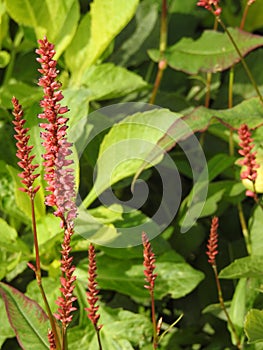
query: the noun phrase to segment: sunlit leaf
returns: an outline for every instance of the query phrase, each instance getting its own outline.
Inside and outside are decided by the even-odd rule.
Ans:
[[[200,38],[194,41],[192,38],[183,38],[177,43],[167,49],[164,55],[168,64],[174,69],[183,71],[189,74],[196,74],[199,72],[211,72],[215,73],[226,69],[241,60],[240,59],[239,55],[230,40],[227,34],[217,31],[208,30],[203,32]],[[256,35],[233,28],[228,28],[243,57],[250,51],[263,45],[263,40],[262,36]],[[150,51],[150,57],[156,61],[159,59],[157,51]]]
[[[6,7],[9,14],[18,24],[33,27],[37,39],[42,39],[46,35],[49,41],[56,45],[57,58],[61,54],[70,42],[76,30],[79,17],[79,2],[74,0],[59,0],[55,1],[49,0],[38,1],[30,0],[6,0]]]

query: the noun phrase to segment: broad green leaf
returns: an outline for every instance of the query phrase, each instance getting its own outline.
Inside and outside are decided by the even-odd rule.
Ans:
[[[139,1],[137,0],[132,0],[128,2],[125,0],[94,0],[91,4],[90,14],[87,14],[80,25],[75,37],[67,51],[67,56],[68,64],[73,76],[73,85],[79,85],[82,79],[83,74],[87,68],[94,64],[106,49],[115,37],[131,19],[135,12]]]
[[[53,279],[55,278],[47,277],[42,277],[42,284],[48,301],[52,312],[53,313],[57,312],[58,306],[56,303],[56,301],[60,295],[61,294],[59,288],[61,287],[59,278]],[[32,281],[27,285],[26,296],[38,303],[38,305],[44,309],[45,309],[45,305],[36,280],[35,279]]]
[[[98,274],[98,281],[100,288],[114,290],[124,294],[128,295],[132,298],[136,298],[145,299],[149,297],[149,292],[144,288],[143,261],[143,256],[139,265],[137,260],[117,260],[104,256],[97,256]],[[201,281],[204,277],[203,273],[192,268],[191,266],[184,262],[174,262],[171,260],[167,260],[167,255],[165,259],[157,260],[156,267],[156,272],[158,275],[155,286],[155,298],[159,300],[168,295],[176,299],[184,296],[192,291]],[[87,271],[87,263],[84,259],[78,266],[76,271],[77,277],[82,283],[86,283]]]
[[[6,7],[9,14],[18,24],[34,28],[35,34],[37,39],[41,39],[45,36],[47,36],[48,40],[55,44],[55,48],[58,58],[68,45],[74,36],[79,18],[79,2],[75,0],[56,0],[58,1],[48,0],[39,1],[31,0],[5,0]]]
[[[218,126],[224,125],[224,130],[228,127],[239,128],[240,124],[246,123],[251,128],[255,128],[262,124],[262,116],[263,118],[262,106],[258,98],[252,98],[242,102],[233,108],[217,110],[215,109],[209,109],[202,106],[196,108],[182,118],[181,119],[189,128],[188,132],[186,127],[178,131],[178,120],[176,120],[169,128],[164,136],[158,141],[158,145],[167,150],[171,149],[175,144],[178,139],[184,138],[192,133],[199,131],[205,131],[209,126],[209,130],[220,137],[224,137],[224,134],[221,129],[218,130]]]
[[[0,282],[0,293],[4,301],[10,323],[16,334],[17,340],[22,348],[27,350],[40,349],[49,349],[49,345],[47,335],[49,324],[48,319],[42,308],[34,301],[25,296],[25,295],[16,289],[4,283]]]
[[[180,209],[179,216],[179,223],[184,233],[195,219],[198,214],[204,216],[212,214],[216,208],[216,202],[213,200],[219,201],[221,196],[225,193],[219,188],[213,194],[213,187],[210,187],[210,196],[214,195],[211,201],[206,204],[208,187],[210,182],[217,176],[232,165],[234,164],[235,158],[224,154],[219,153],[212,158],[207,162],[207,166],[199,176],[196,181],[191,191],[182,204]],[[210,209],[209,204],[213,204]]]
[[[148,217],[140,211],[129,207],[123,207],[114,204],[106,208],[100,207],[90,210],[86,210],[82,208],[79,209],[79,214],[75,223],[75,232],[87,240],[85,245],[82,240],[77,239],[75,250],[83,250],[88,248],[87,244],[90,241],[99,245],[117,248],[124,248],[134,246],[141,244],[141,235],[143,231],[149,232],[149,239],[159,234],[161,230],[160,226],[155,221]],[[104,218],[101,214],[102,210],[104,213]]]
[[[18,237],[16,230],[7,223],[4,219],[0,218],[0,246],[8,251],[8,252],[13,253],[21,253],[21,252],[25,255],[29,255],[30,252],[29,249],[23,241],[19,238]],[[11,265],[11,263],[9,260],[9,265]]]
[[[7,166],[8,170],[10,173],[13,179],[14,183],[14,190],[16,203],[17,205],[26,216],[29,219],[31,219],[32,212],[30,199],[28,194],[19,190],[19,188],[24,187],[22,186],[20,177],[17,175],[22,172],[10,166]],[[35,202],[35,210],[36,218],[43,216],[45,212],[44,201],[44,197],[43,188],[40,188],[40,189],[36,194],[34,202]],[[39,183],[39,179],[36,179],[34,183],[36,187]]]
[[[250,128],[254,128],[262,124],[262,119],[263,114],[262,110],[262,106],[258,98],[251,98],[251,99],[244,101],[232,108],[228,109],[214,110],[216,109],[208,109],[202,106],[197,108],[185,116],[183,120],[191,126],[192,126],[195,131],[196,129],[195,125],[199,125],[199,130],[204,130],[211,124],[209,130],[213,130],[212,125],[220,122],[233,127],[234,128],[238,128],[241,124],[246,123]]]
[[[231,321],[233,324],[235,329],[235,333],[233,331],[229,324],[228,323],[228,328],[231,334],[233,344],[237,345],[236,344],[236,337],[237,335],[240,340],[241,335],[242,337],[244,322],[244,318],[247,312],[246,302],[247,304],[248,300],[248,280],[245,278],[241,278],[235,288],[235,290],[231,303],[229,314]]]
[[[139,3],[134,19],[127,26],[124,31],[122,31],[115,42],[116,48],[109,59],[119,65],[128,67],[137,66],[148,59],[147,50],[154,46],[159,35],[159,21],[158,4],[153,2],[152,0],[144,0]]]
[[[43,94],[39,88],[30,86],[30,85],[20,81],[16,81],[15,79],[10,79],[6,85],[1,87],[0,90],[0,105],[5,108],[11,109],[12,105],[11,100],[13,96],[16,96],[23,108],[30,106],[36,101],[40,100]]]
[[[223,199],[224,203],[228,202],[236,203],[240,202],[240,198],[245,198],[245,194],[244,187],[241,182],[232,181],[228,180],[223,181],[213,182],[209,184],[207,196],[204,206],[201,213],[199,217],[211,216],[211,215],[215,214],[219,206],[222,199]]]
[[[0,346],[1,348],[3,344],[7,338],[11,338],[15,336],[14,330],[13,329],[10,325],[5,308],[3,299],[1,297],[0,299],[0,315],[1,323],[0,342]]]
[[[263,342],[263,310],[251,309],[248,313],[246,317],[244,328],[246,334],[248,338],[249,343],[252,343]]]
[[[251,277],[262,278],[263,274],[262,275],[263,267],[263,256],[261,255],[257,255],[253,256],[248,256],[243,258],[237,259],[232,263],[226,267],[220,272],[219,277],[223,279],[234,279],[246,277]]]
[[[165,133],[169,127],[175,120],[179,118],[178,114],[169,111],[164,109],[157,109],[146,112],[138,113],[127,117],[119,123],[114,125],[104,139],[101,145],[97,162],[97,176],[93,188],[83,202],[83,207],[88,207],[102,192],[115,183],[125,178],[134,174],[148,159],[150,153],[158,141]],[[158,160],[152,163],[149,160],[148,167],[153,165],[162,159],[162,153],[159,148]]]
[[[262,209],[260,206],[257,206],[253,212],[249,220],[249,227],[251,246],[252,252],[250,253],[254,256],[255,255],[262,255],[263,250],[262,229],[263,222]]]
[[[189,74],[196,74],[199,72],[211,72],[215,73],[227,69],[240,60],[239,56],[229,38],[227,34],[216,31],[207,30],[203,32],[200,38],[194,41],[192,38],[183,38],[177,43],[167,49],[164,55],[167,61],[168,65],[177,70],[183,71]],[[229,31],[243,56],[254,49],[263,45],[263,37],[242,31],[240,29],[228,28]],[[151,58],[158,62],[158,52],[154,51],[150,51]]]
[[[110,350],[114,350],[121,349],[130,350],[134,349],[133,346],[150,342],[152,330],[150,319],[143,315],[133,313],[129,311],[118,308],[119,309],[108,308],[103,305],[100,305],[99,312],[101,316],[98,323],[103,325],[103,326],[100,332],[103,348]],[[98,345],[96,335],[90,322],[86,327],[78,327],[70,329],[68,333],[69,348],[87,348],[90,350],[98,350]]]
[[[107,63],[96,66],[93,66],[88,69],[82,77],[82,81],[85,82],[85,86],[89,90],[90,100],[103,100],[112,99],[124,96],[132,92],[146,87],[147,85],[145,81],[138,75],[124,68],[116,66],[111,63]]]

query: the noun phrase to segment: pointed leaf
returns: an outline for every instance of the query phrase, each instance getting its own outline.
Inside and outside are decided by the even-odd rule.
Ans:
[[[246,334],[248,338],[249,343],[252,343],[263,342],[263,310],[251,309],[248,313],[246,317],[244,329]]]
[[[243,258],[237,259],[232,263],[226,267],[220,272],[219,277],[225,279],[233,279],[245,277],[251,277],[262,278],[263,264],[263,256],[261,255],[257,255],[253,256],[248,256]]]
[[[98,281],[100,288],[113,290],[128,295],[132,298],[136,298],[145,299],[149,297],[149,293],[144,287],[143,265],[136,260],[118,260],[110,258],[106,256],[97,256],[98,272]],[[156,264],[156,272],[158,275],[155,285],[155,298],[159,300],[169,294],[174,298],[179,298],[184,296],[191,292],[201,281],[204,277],[203,273],[194,269],[187,263],[177,261],[178,257],[174,256],[176,261],[173,261],[173,254],[166,255],[159,257],[159,260]],[[77,268],[76,273],[81,282],[86,283],[87,269],[87,263],[84,259]]]
[[[49,349],[49,345],[47,335],[49,324],[47,316],[41,307],[34,301],[25,296],[25,295],[16,289],[4,283],[0,282],[0,293],[5,303],[7,313],[10,323],[16,334],[17,339],[22,349],[31,350],[37,349],[42,350]]]
[[[75,37],[67,51],[67,62],[71,71],[72,71],[74,84],[79,85],[82,79],[83,74],[89,66],[95,63],[114,38],[130,20],[134,14],[139,2],[138,0],[131,0],[127,2],[126,0],[94,0],[91,4],[91,8],[90,13],[83,18]]]
[[[148,167],[158,163],[164,157],[161,151],[152,164],[149,154],[158,141],[179,116],[179,115],[168,110],[164,109],[155,109],[150,111],[135,114],[124,119],[119,123],[114,125],[106,136],[101,144],[97,162],[97,176],[93,188],[83,202],[84,207],[88,207],[101,193],[113,184],[127,177],[132,175],[147,161]]]
[[[227,69],[240,60],[239,56],[229,38],[227,34],[221,32],[208,30],[203,32],[202,36],[196,40],[189,38],[184,38],[174,45],[166,50],[165,55],[168,65],[177,70],[183,71],[189,74],[198,74],[198,72],[211,72],[215,73]],[[263,46],[263,36],[255,35],[236,28],[228,28],[230,33],[238,47],[243,57],[249,52],[258,47]],[[154,51],[150,51],[151,58],[158,62],[158,52]]]
[[[75,0],[55,0],[57,1],[49,0],[38,1],[32,0],[6,0],[5,2],[8,13],[17,23],[34,28],[37,39],[42,39],[46,35],[50,41],[56,45],[57,58],[63,52],[70,42],[75,32],[79,18],[79,2]]]

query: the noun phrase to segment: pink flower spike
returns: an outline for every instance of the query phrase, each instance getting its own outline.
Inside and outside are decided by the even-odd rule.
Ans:
[[[36,60],[42,65],[39,71],[42,75],[38,82],[39,86],[43,87],[44,97],[40,104],[44,111],[37,116],[41,119],[46,119],[46,122],[40,123],[40,127],[45,130],[41,133],[42,143],[46,151],[43,155],[44,160],[43,164],[45,169],[44,179],[46,180],[48,185],[46,189],[49,193],[46,197],[45,205],[57,207],[53,214],[61,218],[61,227],[69,226],[73,227],[73,222],[77,215],[77,208],[75,202],[76,193],[75,192],[75,181],[73,173],[73,169],[68,167],[73,164],[72,160],[67,159],[72,152],[71,149],[72,144],[67,141],[67,124],[68,119],[63,115],[68,112],[68,106],[61,106],[59,102],[64,98],[61,90],[61,84],[56,80],[59,72],[56,68],[57,63],[53,58],[55,54],[54,45],[49,42],[46,37],[42,40],[39,40],[40,48],[35,51],[41,56]]]
[[[88,278],[88,284],[87,299],[89,306],[89,307],[84,309],[87,311],[88,318],[90,319],[94,326],[97,331],[99,331],[102,327],[102,325],[98,326],[98,321],[100,317],[98,313],[99,308],[96,304],[99,299],[97,295],[99,294],[99,290],[97,287],[98,283],[97,285],[96,279],[97,275],[96,270],[97,270],[95,249],[93,245],[91,244],[90,243],[89,250],[89,262],[88,273],[89,277]]]
[[[197,2],[197,6],[203,7],[214,14],[217,17],[219,17],[222,11],[222,9],[219,5],[220,0],[201,0]]]
[[[215,261],[216,256],[218,253],[218,243],[217,245],[218,239],[218,235],[217,230],[219,225],[219,221],[218,217],[213,217],[211,224],[209,240],[207,246],[208,250],[206,253],[208,257],[208,261],[212,266],[216,266],[216,259]]]
[[[155,256],[153,252],[152,251],[151,244],[145,232],[143,232],[142,235],[142,239],[144,250],[143,254],[144,256],[144,260],[143,264],[145,268],[144,272],[145,278],[145,280],[148,284],[144,286],[145,288],[151,290],[149,291],[154,291],[155,280],[158,274],[154,274],[155,267]]]
[[[60,292],[61,290],[61,295],[56,302],[59,307],[57,314],[54,315],[57,319],[61,321],[64,328],[68,326],[71,321],[73,316],[71,313],[77,309],[72,305],[77,298],[73,296],[73,291],[75,287],[74,283],[77,277],[73,275],[76,267],[71,264],[73,259],[70,255],[71,249],[70,245],[71,237],[73,233],[73,228],[67,228],[64,233],[64,240],[62,244],[62,252],[61,250],[62,255],[61,266],[62,276],[60,279],[61,285]]]
[[[256,160],[256,156],[257,152],[251,152],[254,147],[253,140],[251,137],[251,133],[247,125],[246,124],[242,124],[238,130],[238,134],[240,139],[240,141],[239,145],[241,149],[238,151],[240,155],[244,156],[243,157],[239,162],[240,164],[245,166],[247,168],[241,172],[240,177],[242,180],[247,179],[253,182],[254,186],[257,178],[257,169],[259,168],[259,164],[257,164]],[[246,194],[247,195],[255,198],[255,192],[253,196],[251,194],[252,191],[247,191]]]
[[[35,179],[41,174],[34,174],[35,170],[40,165],[33,165],[32,162],[36,156],[30,154],[34,146],[29,146],[28,144],[30,137],[27,133],[30,129],[23,127],[26,121],[23,117],[23,112],[22,107],[14,96],[12,99],[13,109],[13,114],[15,118],[13,122],[16,133],[14,136],[17,141],[16,145],[17,147],[17,151],[16,156],[21,160],[17,163],[23,170],[23,172],[17,175],[22,179],[20,182],[26,186],[20,189],[20,190],[27,193],[31,196],[34,197],[40,186],[34,187],[33,185]]]

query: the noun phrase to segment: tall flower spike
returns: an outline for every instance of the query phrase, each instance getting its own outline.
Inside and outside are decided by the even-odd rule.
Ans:
[[[67,125],[68,118],[63,116],[69,109],[65,106],[61,107],[60,102],[64,97],[60,89],[61,85],[57,80],[57,76],[59,72],[56,67],[57,63],[53,58],[55,54],[54,45],[48,42],[46,36],[43,40],[39,40],[40,48],[35,51],[41,56],[36,60],[42,65],[39,71],[42,75],[37,84],[43,87],[44,97],[40,104],[44,111],[37,116],[41,119],[45,119],[48,121],[39,125],[44,130],[41,135],[46,152],[43,156],[44,160],[45,173],[44,177],[48,184],[46,190],[50,192],[46,199],[46,204],[50,206],[56,206],[57,208],[54,214],[61,218],[61,226],[73,225],[72,222],[77,214],[77,210],[75,202],[76,197],[73,169],[69,167],[74,162],[67,157],[72,153],[71,148],[72,144],[67,141]]]
[[[38,190],[40,186],[33,187],[34,180],[40,175],[38,174],[34,174],[35,170],[40,165],[33,165],[32,162],[36,155],[30,155],[33,146],[29,146],[28,144],[30,137],[27,133],[28,133],[29,129],[24,127],[26,121],[23,117],[23,112],[22,107],[14,96],[12,99],[13,108],[13,114],[15,118],[13,122],[16,133],[14,136],[17,141],[16,145],[17,147],[17,151],[16,156],[21,160],[17,163],[24,171],[18,175],[21,179],[21,183],[25,185],[25,187],[19,189],[33,196]]]
[[[99,298],[98,297],[99,291],[97,287],[97,284],[96,279],[97,275],[96,270],[97,270],[95,249],[93,245],[91,244],[90,243],[89,250],[89,264],[88,273],[89,275],[88,280],[88,284],[87,299],[89,306],[89,308],[84,308],[87,312],[89,318],[93,324],[96,330],[99,331],[102,327],[102,325],[98,326],[98,321],[100,317],[98,313],[99,308],[96,304]]]
[[[244,158],[239,161],[240,164],[245,166],[247,168],[243,171],[242,171],[240,176],[242,180],[247,179],[251,181],[255,187],[255,183],[257,176],[257,168],[259,168],[259,166],[256,162],[256,156],[257,152],[251,152],[254,147],[253,140],[251,137],[251,133],[247,125],[246,124],[242,124],[238,130],[238,134],[240,139],[240,141],[239,145],[241,149],[238,151],[240,155],[244,156],[242,157]],[[254,198],[256,194],[253,191],[247,190],[246,195]]]
[[[207,246],[208,250],[206,253],[208,257],[208,261],[212,266],[216,266],[216,259],[215,261],[216,256],[218,253],[218,234],[217,232],[219,224],[219,220],[218,217],[213,217],[211,224],[209,240]]]
[[[58,298],[56,302],[59,307],[58,309],[58,313],[53,315],[62,322],[63,327],[66,328],[72,320],[72,312],[76,310],[76,307],[73,307],[73,303],[77,298],[73,296],[73,291],[75,287],[74,283],[77,277],[73,275],[76,267],[72,265],[73,258],[70,254],[71,250],[70,243],[71,237],[73,233],[73,229],[70,227],[65,229],[64,236],[64,240],[62,244],[62,251],[61,270],[63,274],[60,279],[61,285],[60,291],[63,295]]]
[[[144,249],[143,253],[144,257],[144,261],[143,264],[145,268],[144,272],[145,278],[145,280],[148,284],[144,286],[145,288],[151,290],[149,291],[153,291],[154,289],[155,280],[158,274],[154,274],[155,267],[155,256],[153,252],[152,251],[151,244],[145,232],[143,232],[142,235],[142,240]]]
[[[203,7],[211,12],[216,16],[220,16],[222,9],[219,5],[220,0],[200,0],[197,2],[197,6]]]
[[[45,119],[48,121],[39,125],[44,130],[41,135],[46,152],[43,156],[44,162],[45,173],[44,177],[48,184],[46,190],[50,192],[46,197],[46,204],[50,206],[55,206],[57,210],[53,213],[61,219],[61,227],[64,228],[64,237],[61,254],[62,254],[61,267],[62,274],[61,279],[61,295],[57,301],[59,308],[55,317],[62,322],[63,334],[64,338],[66,334],[66,329],[72,319],[72,312],[77,309],[72,305],[77,298],[73,296],[74,284],[76,278],[73,274],[76,268],[72,264],[73,257],[70,257],[71,248],[70,244],[72,236],[74,232],[74,219],[77,214],[77,208],[75,202],[74,175],[73,170],[70,166],[74,162],[67,157],[72,153],[71,148],[72,144],[67,141],[67,124],[68,118],[61,116],[68,111],[68,107],[61,107],[60,102],[63,98],[61,90],[61,85],[57,80],[57,76],[59,72],[56,67],[57,63],[53,58],[55,54],[54,45],[48,42],[46,36],[43,40],[39,40],[40,48],[35,51],[41,56],[36,60],[42,65],[39,71],[42,75],[38,82],[39,86],[43,87],[44,97],[40,104],[44,111],[37,116],[41,119]]]

